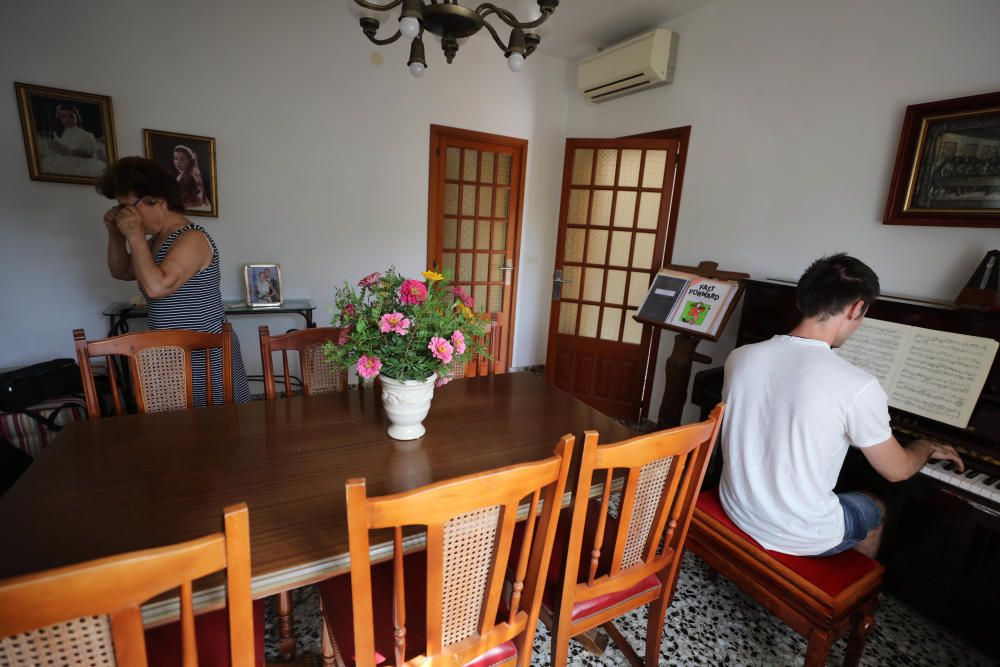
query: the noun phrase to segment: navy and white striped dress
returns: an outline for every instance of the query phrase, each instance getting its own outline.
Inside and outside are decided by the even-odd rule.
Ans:
[[[146,296],[149,328],[153,330],[170,329],[184,329],[210,333],[220,333],[226,318],[221,296],[219,251],[214,241],[200,225],[189,223],[170,234],[155,254],[154,261],[158,264],[164,260],[173,244],[182,233],[191,230],[202,233],[212,246],[212,259],[208,266],[196,273],[176,291],[168,296],[157,299]],[[233,379],[234,400],[239,403],[250,401],[251,397],[238,339],[233,331],[232,339]],[[206,387],[204,357],[203,353],[194,353],[192,357],[193,393],[195,407],[206,406]],[[212,371],[213,404],[223,403],[221,350],[216,349],[211,351]]]

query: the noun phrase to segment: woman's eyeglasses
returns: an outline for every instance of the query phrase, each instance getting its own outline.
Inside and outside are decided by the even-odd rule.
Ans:
[[[116,205],[114,208],[120,211],[126,208],[130,208],[135,207],[142,202],[148,206],[156,205],[156,200],[152,198],[148,197],[141,197],[130,203]]]

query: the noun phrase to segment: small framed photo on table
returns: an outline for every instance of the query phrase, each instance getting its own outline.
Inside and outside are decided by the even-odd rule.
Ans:
[[[246,302],[251,308],[271,308],[280,307],[283,302],[283,295],[281,273],[281,267],[277,264],[245,264],[244,269],[244,283]]]

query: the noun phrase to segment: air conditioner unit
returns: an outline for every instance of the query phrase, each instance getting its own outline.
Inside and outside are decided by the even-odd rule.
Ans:
[[[581,91],[589,101],[600,102],[655,87],[672,83],[678,40],[678,34],[665,28],[658,28],[653,31],[641,34],[583,59],[578,66],[578,84]]]

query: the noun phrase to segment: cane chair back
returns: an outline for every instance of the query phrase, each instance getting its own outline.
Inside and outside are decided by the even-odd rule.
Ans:
[[[659,606],[649,612],[649,624],[661,624],[647,636],[647,663],[655,664],[663,616],[674,588],[687,530],[708,461],[720,427],[724,406],[720,403],[705,422],[677,427],[598,447],[597,432],[586,433],[568,543],[568,551],[553,640],[554,664],[563,664],[565,653],[555,643],[565,644],[570,637],[608,621],[636,607],[658,599]],[[611,515],[611,493],[614,474],[623,472],[624,478],[617,518]],[[592,484],[603,486],[599,504],[588,499]],[[578,605],[587,602],[598,611],[583,618]],[[636,593],[621,600],[622,592]],[[622,647],[627,656],[631,649]],[[615,631],[609,628],[613,640]]]
[[[131,333],[88,342],[84,329],[77,329],[73,332],[77,357],[81,371],[84,393],[90,418],[99,418],[101,414],[91,358],[106,357],[115,416],[125,412],[120,392],[120,385],[115,368],[115,359],[127,358],[133,395],[138,412],[149,413],[190,408],[194,405],[193,381],[195,368],[204,370],[207,404],[211,405],[217,392],[221,391],[224,403],[233,403],[232,350],[231,325],[226,322],[221,333],[208,333],[185,330],[162,330]],[[214,350],[220,350],[222,370],[222,388],[214,387],[210,363]]]
[[[437,483],[415,490],[384,497],[368,498],[364,479],[349,480],[346,487],[351,566],[355,663],[360,667],[374,666],[373,598],[369,530],[393,529],[393,613],[395,665],[438,664],[462,665],[507,642],[515,642],[518,664],[528,666],[558,519],[575,438],[567,434],[556,445],[553,457]],[[422,589],[404,575],[403,526],[426,526],[426,608],[425,645],[407,648],[406,609],[406,595],[412,586]],[[516,554],[511,548],[516,523],[526,501],[525,536]],[[505,570],[515,573],[509,599],[502,599]]]
[[[259,330],[262,364],[266,398],[270,400],[277,397],[276,380],[274,366],[273,353],[277,352],[281,353],[285,397],[292,397],[291,385],[292,377],[289,365],[289,351],[297,353],[302,376],[303,394],[314,395],[344,391],[347,389],[348,377],[346,369],[337,369],[325,359],[324,346],[328,341],[337,345],[342,329],[333,327],[311,328],[293,331],[279,335],[271,335],[268,326],[262,325]]]
[[[497,318],[497,313],[490,313],[491,319],[486,332],[481,336],[477,337],[477,342],[484,346],[486,354],[475,354],[464,360],[457,360],[452,363],[451,370],[451,377],[457,379],[468,377],[493,376],[501,367],[498,361],[501,335],[501,326]]]
[[[224,531],[178,544],[132,552],[0,581],[0,667],[47,664],[143,666],[148,664],[140,605],[156,595],[179,587],[183,665],[197,665],[195,626],[192,595],[192,580],[226,569],[230,658],[232,667],[251,667],[255,663],[248,509],[244,502],[224,509]]]

